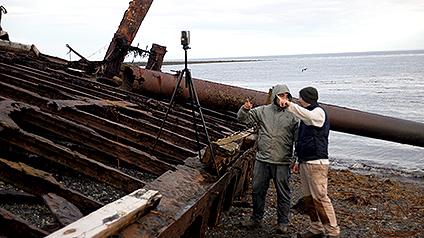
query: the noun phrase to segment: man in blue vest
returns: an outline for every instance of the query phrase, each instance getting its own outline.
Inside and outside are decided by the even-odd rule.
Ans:
[[[295,172],[299,169],[306,210],[311,220],[311,227],[307,232],[298,234],[297,237],[305,238],[318,237],[340,237],[340,229],[337,222],[333,206],[327,192],[329,163],[328,156],[328,152],[329,120],[326,112],[318,103],[318,91],[313,87],[306,87],[299,91],[299,102],[300,106],[282,98],[280,100],[281,106],[287,107],[289,111],[301,120],[299,128],[298,141],[296,145],[296,149],[299,165],[294,167]]]

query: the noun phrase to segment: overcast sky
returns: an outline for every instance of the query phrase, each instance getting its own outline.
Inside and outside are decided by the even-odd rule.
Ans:
[[[166,59],[181,59],[184,55],[180,42],[180,30],[191,30],[191,48],[189,58],[209,58],[320,53],[424,49],[424,0],[207,0],[154,0],[152,5],[132,44],[144,48],[154,43],[167,46]],[[7,8],[8,13],[2,17],[1,25],[9,34],[12,41],[29,44],[34,44],[44,53],[68,59],[66,44],[70,45],[82,54],[92,60],[102,59],[128,5],[128,0],[0,0],[0,4]],[[73,60],[78,58],[72,54]]]

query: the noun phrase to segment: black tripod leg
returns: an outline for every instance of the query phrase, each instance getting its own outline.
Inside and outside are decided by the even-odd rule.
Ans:
[[[166,113],[163,119],[157,136],[155,140],[155,142],[153,146],[152,151],[154,151],[160,136],[164,126],[165,122],[172,107],[173,106],[176,94],[176,93],[181,82],[184,74],[184,71],[182,71],[179,75],[178,79],[169,103]]]
[[[199,159],[201,159],[201,154],[200,149],[201,151],[200,143],[200,139],[199,130],[197,124],[196,114],[195,111],[195,107],[199,106],[200,105],[195,105],[195,95],[191,79],[191,74],[189,70],[188,69],[185,75],[186,75],[186,86],[188,87],[190,100],[192,110],[193,122],[197,144]]]
[[[190,94],[191,94],[195,97],[193,98],[195,103],[198,108],[202,123],[207,140],[211,155],[211,157],[214,162],[215,168],[219,176],[219,172],[216,164],[215,163],[215,158],[212,146],[209,135],[207,129],[206,125],[200,104],[195,87],[192,81],[190,72],[189,71],[190,77],[190,85],[189,83],[190,89]],[[200,149],[199,152],[199,159],[201,159],[200,154]],[[197,128],[197,123],[196,125],[196,130]]]

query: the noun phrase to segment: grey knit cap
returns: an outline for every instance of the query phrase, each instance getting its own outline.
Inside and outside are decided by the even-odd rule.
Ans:
[[[302,89],[299,92],[300,97],[306,102],[310,104],[317,101],[318,99],[318,92],[316,88],[312,87],[306,87]]]

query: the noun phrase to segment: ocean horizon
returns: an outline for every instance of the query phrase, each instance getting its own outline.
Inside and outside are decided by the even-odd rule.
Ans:
[[[374,55],[407,54],[409,53],[414,54],[420,54],[420,53],[424,54],[424,49],[409,49],[405,50],[401,50],[373,51],[366,51],[338,52],[316,53],[310,53],[288,54],[262,55],[250,56],[217,57],[210,57],[190,58],[190,49],[188,52],[188,61],[194,64],[198,61],[205,60],[217,60],[223,62],[215,62],[218,63],[225,63],[225,60],[240,59],[256,59],[254,58],[263,59],[277,57],[300,57],[305,56],[303,57],[326,56],[347,56]],[[175,58],[173,59],[165,59],[164,62],[175,61],[183,63],[185,58]],[[182,50],[181,52],[182,56],[184,55]]]

